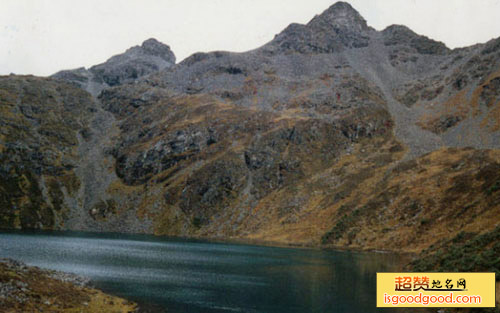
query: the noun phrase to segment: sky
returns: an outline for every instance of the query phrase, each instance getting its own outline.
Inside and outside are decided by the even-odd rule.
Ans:
[[[50,75],[60,70],[91,66],[103,62],[113,55],[121,53],[132,46],[141,44],[145,40],[152,37],[169,45],[175,54],[178,62],[194,53],[221,50],[241,52],[257,48],[269,41],[278,33],[291,23],[306,23],[316,15],[322,12],[335,2],[330,0],[87,0],[0,0],[0,75],[19,74]],[[450,48],[462,47],[484,42],[500,36],[500,0],[347,0],[367,21],[369,25],[380,31],[391,24],[404,24],[418,33],[443,42]]]

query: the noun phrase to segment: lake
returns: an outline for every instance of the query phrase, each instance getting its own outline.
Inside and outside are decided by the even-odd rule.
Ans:
[[[107,292],[138,302],[152,312],[193,312],[197,313],[226,312],[286,313],[297,312],[368,313],[389,311],[375,309],[376,271],[395,271],[401,259],[396,255],[388,254],[271,247],[237,244],[196,241],[140,235],[106,234],[63,232],[32,232],[28,233],[2,232],[0,236],[0,257],[7,257],[22,261],[30,265],[74,273],[91,278],[94,286]]]

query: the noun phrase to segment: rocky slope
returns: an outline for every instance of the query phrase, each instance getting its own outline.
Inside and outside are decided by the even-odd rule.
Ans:
[[[3,229],[7,227],[22,228],[62,228],[70,208],[78,207],[78,201],[69,200],[78,198],[81,181],[76,174],[81,156],[77,148],[81,141],[90,140],[92,134],[88,124],[98,109],[91,96],[84,91],[69,84],[54,81],[50,79],[33,77],[10,76],[0,78],[0,157],[2,161],[0,165],[0,204],[1,210],[0,225]]]
[[[0,80],[0,110],[1,203],[0,227],[140,232],[171,235],[245,239],[292,244],[335,246],[417,252],[444,243],[463,232],[475,237],[494,231],[499,224],[500,204],[500,39],[455,50],[397,24],[376,32],[348,3],[338,2],[305,25],[292,24],[263,47],[244,53],[221,52],[197,53],[177,64],[170,48],[152,39],[88,70],[61,71],[50,78],[8,76]],[[490,269],[499,270],[498,261]]]

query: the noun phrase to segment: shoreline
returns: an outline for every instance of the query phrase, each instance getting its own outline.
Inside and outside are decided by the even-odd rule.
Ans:
[[[30,266],[20,261],[9,258],[0,258],[0,305],[6,313],[23,312],[52,312],[56,313],[75,312],[89,313],[96,312],[111,312],[122,313],[137,312],[138,305],[130,300],[107,293],[93,286],[90,278],[66,272],[46,269],[35,266]]]
[[[185,236],[177,236],[159,235],[152,233],[115,232],[86,231],[80,230],[46,230],[28,229],[24,230],[16,229],[0,229],[0,234],[30,234],[53,235],[63,235],[71,237],[78,237],[83,234],[89,237],[116,239],[126,239],[133,236],[142,236],[161,241],[166,240],[173,240],[189,242],[212,243],[257,246],[263,247],[284,248],[305,249],[335,251],[343,251],[390,254],[413,257],[419,254],[416,252],[379,249],[368,249],[352,247],[329,245],[318,245],[311,243],[297,243],[281,241],[256,239],[236,237],[225,237]],[[131,240],[138,240],[136,238]]]

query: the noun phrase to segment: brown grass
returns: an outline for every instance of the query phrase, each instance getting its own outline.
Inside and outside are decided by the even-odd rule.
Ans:
[[[135,311],[137,305],[126,300],[113,296],[105,294],[98,290],[90,288],[78,286],[71,283],[62,281],[49,277],[46,272],[37,268],[30,267],[26,270],[21,270],[6,266],[5,263],[0,263],[0,284],[26,284],[25,291],[18,289],[14,292],[15,296],[7,297],[5,300],[1,300],[2,312],[8,313],[21,312],[43,312],[66,313],[93,313],[97,312],[122,313],[126,313]],[[25,301],[17,301],[16,298],[25,298]]]

